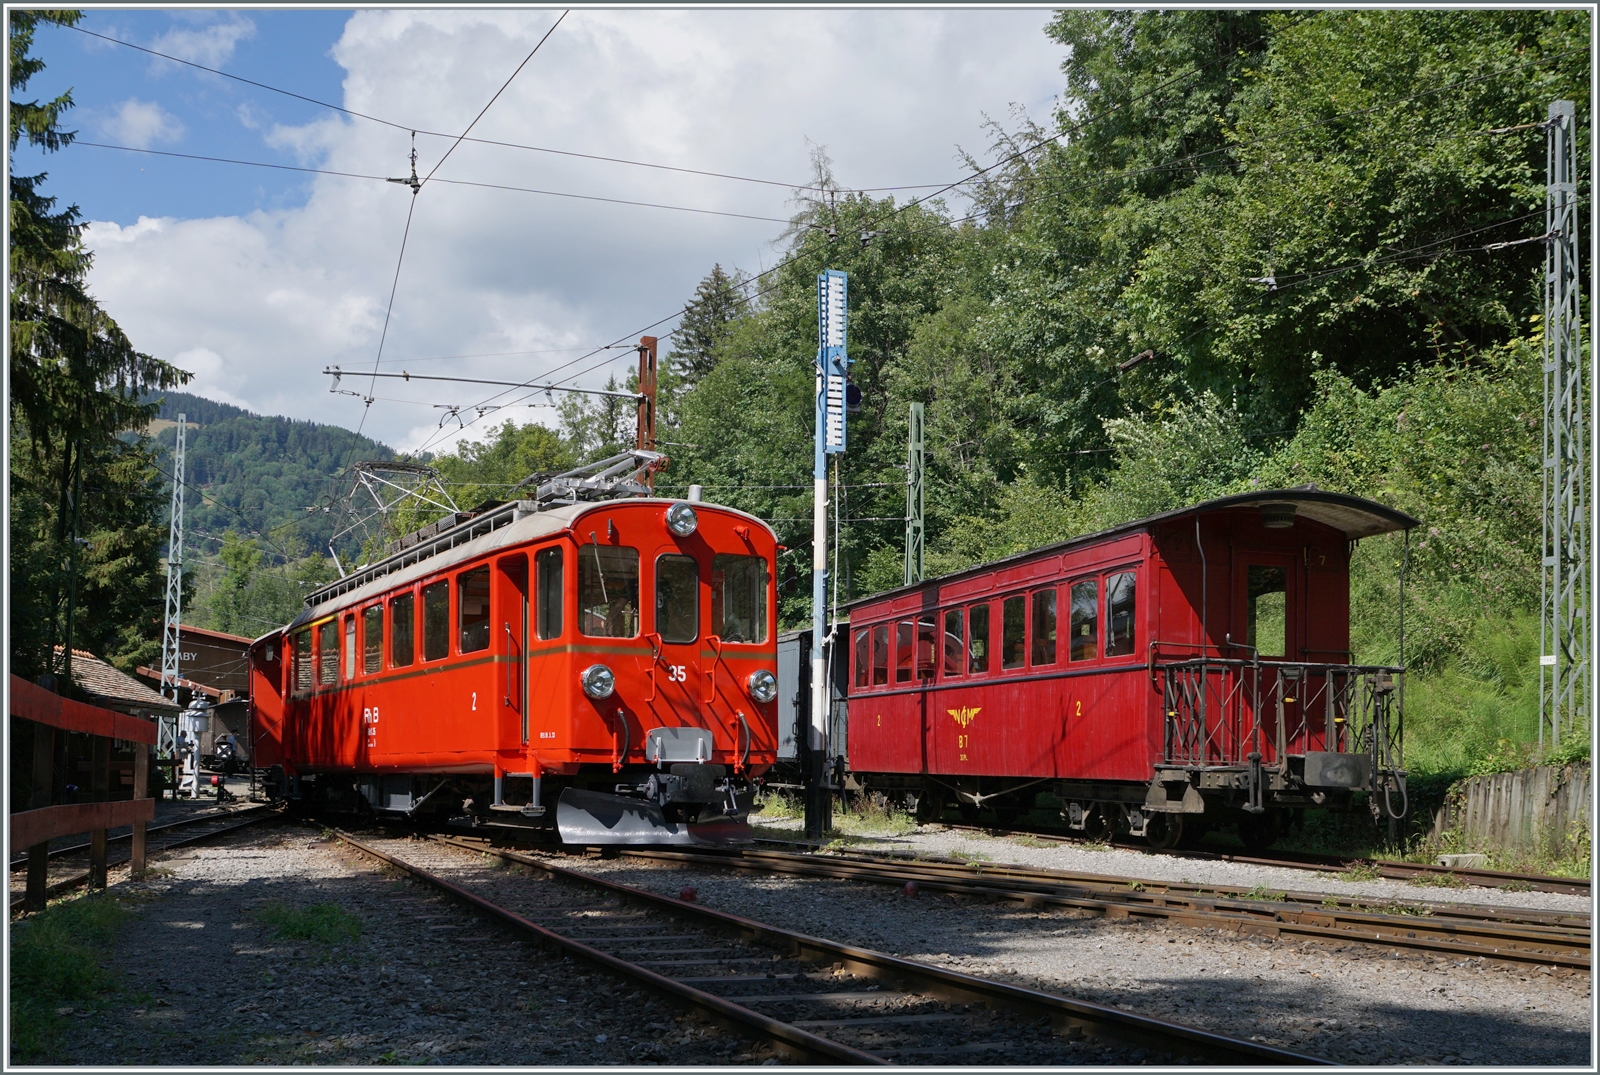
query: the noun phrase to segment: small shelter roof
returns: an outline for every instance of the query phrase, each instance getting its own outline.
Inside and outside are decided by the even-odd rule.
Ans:
[[[181,707],[133,677],[119,670],[88,651],[73,649],[73,681],[78,690],[104,707],[124,712],[145,709],[176,713]],[[56,647],[56,653],[60,655],[61,647]]]

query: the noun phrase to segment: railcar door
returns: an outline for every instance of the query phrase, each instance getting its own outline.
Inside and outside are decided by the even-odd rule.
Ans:
[[[1257,655],[1265,665],[1257,679],[1254,670],[1240,671],[1237,686],[1241,703],[1235,711],[1240,719],[1230,736],[1240,759],[1247,754],[1254,739],[1253,722],[1259,723],[1262,752],[1268,763],[1275,763],[1292,730],[1299,726],[1299,684],[1296,671],[1277,667],[1280,662],[1298,662],[1304,660],[1304,624],[1303,577],[1297,557],[1289,553],[1239,550],[1235,554],[1233,642],[1237,648],[1234,655],[1248,660]]]
[[[525,746],[530,736],[528,681],[528,658],[530,617],[527,555],[519,554],[498,560],[499,588],[499,637],[496,641],[497,663],[500,667],[499,685],[500,709],[503,723],[508,719],[515,731],[514,743]],[[498,746],[502,749],[509,745],[506,734],[502,734]]]

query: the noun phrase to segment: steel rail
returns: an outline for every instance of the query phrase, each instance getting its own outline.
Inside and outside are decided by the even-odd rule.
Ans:
[[[171,830],[269,808],[266,804],[229,811],[223,811],[146,826],[147,836]],[[47,857],[52,860],[76,853],[87,852],[92,846],[88,843],[79,843],[48,849]],[[27,856],[11,859],[10,870],[15,871],[26,868],[29,863]],[[130,831],[106,837],[108,844],[131,840],[132,832]]]
[[[432,840],[461,849],[495,856],[665,911],[672,916],[691,919],[790,952],[801,961],[829,963],[864,977],[916,985],[958,1003],[977,1004],[1048,1018],[1054,1026],[1082,1032],[1085,1036],[1113,1039],[1139,1047],[1168,1049],[1225,1065],[1327,1065],[1330,1061],[1251,1041],[1246,1041],[1121,1010],[988,979],[800,933],[613,882],[559,866],[542,859],[458,837],[434,835]]]
[[[945,870],[921,869],[917,863],[884,863],[871,860],[728,850],[628,849],[626,856],[664,861],[710,863],[746,870],[852,880],[900,887],[910,880],[926,891],[1014,900],[1030,906],[1060,906],[1116,918],[1134,917],[1170,921],[1174,924],[1268,937],[1290,934],[1323,940],[1445,953],[1452,957],[1479,958],[1590,970],[1589,932],[1543,926],[1499,927],[1464,921],[1430,923],[1426,917],[1390,916],[1276,902],[1154,893],[1115,885],[1113,878],[1101,886],[1033,881],[1023,878],[956,876]]]
[[[1305,852],[1283,851],[1272,853],[1232,852],[1189,848],[1159,849],[1132,842],[1116,841],[1117,848],[1147,854],[1300,869],[1318,872],[1344,872],[1353,867],[1369,867],[1377,870],[1381,877],[1397,880],[1408,880],[1418,877],[1453,877],[1476,886],[1590,896],[1591,879],[1454,867],[1359,857],[1343,857]],[[976,831],[999,835],[1026,835],[1063,843],[1085,842],[1087,838],[1040,826],[988,826],[939,822],[947,828],[960,831]]]
[[[239,814],[250,813],[254,816],[186,836],[165,839],[146,848],[151,855],[196,843],[245,828],[263,821],[281,816],[281,812],[270,805],[234,812],[231,816],[235,817]],[[90,875],[85,872],[50,883],[45,890],[46,900],[88,884]],[[202,817],[162,826],[163,831],[225,820],[222,816],[209,815]],[[14,894],[10,901],[10,912],[15,915],[25,907],[26,894]],[[107,868],[123,865],[129,860],[120,857],[116,862],[107,861]],[[81,845],[70,850],[82,853],[85,846]]]

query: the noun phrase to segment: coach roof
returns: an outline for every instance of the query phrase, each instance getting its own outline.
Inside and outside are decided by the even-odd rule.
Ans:
[[[1132,521],[1121,525],[1016,554],[921,582],[849,601],[847,608],[878,602],[894,594],[916,590],[932,582],[945,582],[968,577],[1044,554],[1090,545],[1165,523],[1228,509],[1268,505],[1294,505],[1296,517],[1309,519],[1340,531],[1348,541],[1420,526],[1420,520],[1368,498],[1322,490],[1311,484],[1286,489],[1264,490],[1226,496]]]

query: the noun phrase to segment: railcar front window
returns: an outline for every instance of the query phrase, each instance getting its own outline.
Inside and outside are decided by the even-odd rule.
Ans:
[[[970,673],[980,673],[988,671],[989,662],[990,606],[986,604],[972,607],[969,611],[968,667]]]
[[[889,646],[887,625],[881,625],[873,629],[872,658],[872,685],[886,685],[888,681]]]
[[[1247,644],[1256,648],[1261,656],[1285,656],[1287,651],[1286,594],[1287,584],[1285,567],[1248,565]]]
[[[355,616],[351,615],[344,618],[344,647],[342,667],[342,678],[347,680],[355,678],[357,645]]]
[[[383,631],[383,609],[381,605],[367,608],[363,614],[363,672],[370,675],[381,671]]]
[[[943,650],[943,676],[956,676],[963,673],[963,614],[961,609],[946,610],[944,617]]]
[[[304,695],[311,690],[313,683],[312,658],[312,647],[309,629],[297,632],[292,638],[292,650],[294,665],[294,689],[297,694]]]
[[[1130,571],[1109,576],[1106,581],[1106,608],[1107,628],[1105,653],[1108,657],[1129,655],[1135,652],[1135,573]]]
[[[390,657],[391,667],[405,667],[412,664],[415,656],[415,596],[411,593],[405,593],[392,599],[390,606],[390,620],[391,640]]]
[[[1003,644],[1002,649],[1002,669],[1013,669],[1023,666],[1026,653],[1025,637],[1026,619],[1025,598],[1019,595],[1005,600],[1003,604],[1002,617]]]
[[[457,600],[459,624],[459,652],[464,653],[479,651],[488,648],[490,629],[490,592],[489,569],[484,567],[460,574],[457,580]]]
[[[579,550],[579,631],[588,637],[636,637],[639,632],[639,555],[636,549],[590,543]]]
[[[538,637],[542,640],[558,639],[563,631],[564,585],[564,554],[560,546],[539,551],[536,556],[537,590],[537,625]]]
[[[696,562],[692,557],[669,554],[657,558],[655,583],[656,595],[655,628],[665,642],[680,643],[694,642],[698,634],[698,570]]]
[[[767,635],[767,600],[768,578],[766,561],[762,557],[728,554],[714,556],[712,585],[713,607],[713,624],[717,634],[726,642],[765,643]]]
[[[1056,611],[1057,595],[1055,589],[1035,592],[1032,596],[1032,629],[1033,633],[1031,663],[1035,666],[1053,665],[1056,661],[1057,648]]]
[[[866,688],[869,684],[870,670],[870,631],[863,629],[855,633],[854,650],[854,686],[858,688]]]
[[[425,660],[438,660],[448,656],[449,615],[449,580],[442,580],[423,588],[423,655]]]
[[[338,621],[331,621],[321,625],[318,629],[319,635],[319,673],[318,680],[319,686],[329,686],[337,683],[338,675]]]
[[[1094,660],[1098,646],[1098,580],[1086,580],[1073,584],[1071,589],[1070,638],[1070,661]]]

